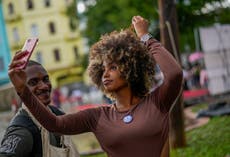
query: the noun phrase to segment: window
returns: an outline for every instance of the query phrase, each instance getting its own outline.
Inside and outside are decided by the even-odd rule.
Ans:
[[[0,57],[0,72],[4,71],[4,62],[3,57]]]
[[[75,58],[78,59],[79,59],[79,56],[78,47],[76,46],[73,47]]]
[[[14,7],[12,3],[9,3],[8,6],[8,12],[11,16],[14,12]]]
[[[68,7],[71,3],[70,0],[65,0],[66,7],[67,5]]]
[[[36,54],[36,60],[41,64],[43,64],[42,54],[39,50]]]
[[[34,37],[38,37],[38,33],[39,35],[38,30],[38,26],[36,24],[32,24],[31,27],[31,35]]]
[[[14,42],[18,42],[20,39],[18,31],[19,30],[15,27],[14,29],[13,27],[13,38]]]
[[[49,29],[51,34],[55,34],[56,30],[55,31],[55,26],[53,22],[50,22],[49,25]]]
[[[50,0],[44,0],[45,6],[45,7],[49,7],[51,4],[50,5]]]
[[[60,61],[60,54],[59,49],[54,49],[54,55],[55,61]]]
[[[76,20],[74,18],[70,18],[70,22],[69,20],[70,25],[69,23],[70,27],[71,31],[72,31],[76,30],[77,26]]]
[[[27,8],[28,10],[32,10],[34,7],[33,0],[27,0]]]

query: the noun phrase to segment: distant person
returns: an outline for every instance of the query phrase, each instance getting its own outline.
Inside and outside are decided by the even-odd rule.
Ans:
[[[112,104],[113,103],[112,100],[105,95],[103,95],[102,99],[103,97],[103,102],[106,104]]]
[[[61,138],[67,138],[55,133],[48,133],[37,121],[30,112],[27,107],[23,104],[17,113],[13,118],[10,123],[1,142],[0,151],[0,157],[59,157],[54,154],[50,153],[53,149],[49,149],[49,144],[54,147],[56,152],[58,153],[57,149],[64,152],[63,145]],[[39,100],[40,104],[46,108],[50,113],[52,112],[57,115],[63,115],[64,113],[55,107],[50,105],[51,99],[51,84],[47,72],[42,65],[37,62],[30,60],[25,70],[26,78],[23,82],[31,92],[36,100]],[[63,157],[79,157],[78,153],[75,149],[73,144],[69,140],[69,144],[71,147],[70,153]]]
[[[192,74],[189,68],[185,66],[184,68],[183,66],[183,74],[184,82],[183,89],[186,90],[190,90],[191,88]]]
[[[208,83],[209,79],[208,78],[208,74],[206,69],[201,69],[200,74],[200,82],[201,88],[207,89],[208,87]]]
[[[82,105],[83,103],[83,95],[81,90],[79,89],[77,89],[73,91],[71,95],[71,98],[74,103],[75,103],[76,101],[77,105]]]
[[[11,110],[13,114],[16,114],[20,106],[19,103],[21,102],[18,102],[16,98],[13,98],[11,102]]]
[[[192,81],[193,79],[192,83],[193,81],[192,85],[193,83],[193,88],[196,89],[200,89],[201,85],[200,87],[200,75],[201,67],[199,63],[195,63],[192,68],[191,70],[192,74]]]
[[[64,134],[78,134],[88,132],[93,132],[98,140],[103,150],[111,157],[160,157],[163,150],[166,155],[164,157],[168,156],[169,152],[168,142],[169,130],[169,112],[181,90],[183,76],[182,75],[182,70],[179,65],[169,52],[157,41],[148,33],[148,21],[140,16],[133,16],[132,21],[136,34],[130,30],[115,31],[109,34],[102,36],[100,40],[91,47],[88,70],[89,70],[89,75],[94,83],[108,96],[114,100],[114,104],[85,110],[70,114],[61,116],[55,116],[39,101],[35,97],[27,86],[23,81],[26,77],[22,70],[16,70],[15,66],[22,63],[19,59],[20,55],[15,55],[9,67],[9,76],[22,100],[32,113],[44,127],[51,131],[58,132]],[[154,78],[156,62],[158,64],[164,76],[163,83],[150,92],[150,88],[157,82]]]
[[[61,108],[61,92],[59,88],[57,86],[57,88],[53,90],[52,95],[53,103],[55,107],[60,108]]]

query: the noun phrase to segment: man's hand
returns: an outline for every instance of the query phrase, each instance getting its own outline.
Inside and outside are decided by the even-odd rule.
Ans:
[[[10,79],[15,88],[18,93],[22,93],[22,92],[24,89],[26,85],[26,75],[23,69],[18,68],[18,65],[24,64],[25,61],[21,60],[22,56],[25,55],[24,52],[18,51],[13,58],[10,64],[9,63],[8,74]]]
[[[133,16],[132,21],[132,25],[133,25],[135,30],[138,37],[140,38],[144,35],[148,33],[149,22],[147,20],[140,16]]]

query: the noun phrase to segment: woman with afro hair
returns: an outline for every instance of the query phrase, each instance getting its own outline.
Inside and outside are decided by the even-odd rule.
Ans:
[[[128,29],[127,30],[115,31],[109,34],[102,36],[100,40],[91,47],[88,68],[89,74],[94,84],[108,96],[114,100],[114,104],[107,106],[101,106],[97,108],[88,109],[74,113],[61,116],[56,116],[52,114],[38,101],[25,84],[21,83],[21,79],[26,79],[22,70],[16,68],[16,65],[23,63],[19,60],[20,56],[16,54],[9,67],[9,75],[14,86],[22,100],[31,112],[46,129],[53,132],[72,135],[87,132],[93,132],[98,140],[102,148],[107,154],[110,157],[160,157],[165,144],[167,142],[169,130],[169,111],[180,92],[182,81],[182,70],[178,64],[167,50],[157,41],[148,34],[148,21],[140,16],[133,16],[132,23],[136,33]],[[154,69],[157,63],[163,74],[164,78],[163,83],[151,90],[156,84],[154,77]],[[165,152],[168,153],[169,149],[168,147]]]

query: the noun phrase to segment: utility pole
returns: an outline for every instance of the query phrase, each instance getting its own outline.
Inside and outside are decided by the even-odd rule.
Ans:
[[[159,13],[160,25],[160,30],[161,42],[167,50],[169,50],[179,63],[180,63],[179,45],[178,42],[178,32],[177,16],[175,4],[175,0],[158,0]],[[184,147],[186,144],[185,134],[184,127],[184,121],[183,102],[182,95],[180,95],[177,101],[171,111],[170,116],[170,127],[169,140],[170,146],[171,148],[175,148]]]

